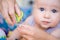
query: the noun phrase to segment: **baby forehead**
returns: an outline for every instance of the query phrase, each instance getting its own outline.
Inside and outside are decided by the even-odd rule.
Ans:
[[[35,4],[40,5],[45,5],[43,4],[49,5],[56,6],[60,7],[60,0],[35,0]]]
[[[60,0],[34,0],[37,2],[60,2]]]
[[[35,0],[35,3],[44,3],[53,4],[51,3],[59,4],[60,2],[60,0]]]

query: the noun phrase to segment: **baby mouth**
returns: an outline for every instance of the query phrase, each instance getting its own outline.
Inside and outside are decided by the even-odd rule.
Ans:
[[[42,21],[43,24],[46,25],[50,23],[51,22],[46,21]]]

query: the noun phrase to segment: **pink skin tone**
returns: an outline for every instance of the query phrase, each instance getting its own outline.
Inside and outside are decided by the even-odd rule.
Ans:
[[[24,24],[21,25],[16,29],[17,31],[13,33],[16,33],[16,32],[22,34],[20,36],[22,36],[23,38],[26,38],[27,40],[59,40],[55,37],[45,32],[44,30],[49,28],[49,27],[52,27],[52,28],[55,27],[59,23],[60,20],[59,18],[60,18],[60,4],[59,3],[60,3],[60,0],[35,0],[34,7],[33,7],[33,11],[32,14],[34,18],[34,21],[35,21],[35,25],[32,27],[30,25],[25,25],[27,23],[27,21],[29,21],[29,19],[27,19],[27,21],[26,20]],[[19,31],[19,32],[17,32],[17,31]],[[18,30],[17,30],[18,29]],[[46,37],[47,36],[47,37]]]
[[[3,17],[4,17],[8,24],[12,25],[12,26],[16,23],[16,19],[15,14],[16,12],[18,16],[22,16],[20,14],[20,10],[16,2],[16,0],[0,0],[0,11]]]
[[[60,2],[59,0],[49,0],[51,1],[47,0],[39,0],[41,1],[37,0],[35,1],[37,1],[34,5],[33,11],[33,15],[36,23],[37,23],[37,25],[41,26],[41,27],[46,29],[50,27],[54,27],[59,23],[60,19],[59,20],[60,16],[59,17],[60,13],[60,6],[59,2]]]

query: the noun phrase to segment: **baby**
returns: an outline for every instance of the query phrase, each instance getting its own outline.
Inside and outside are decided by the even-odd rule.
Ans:
[[[32,26],[36,26],[45,31],[46,31],[52,35],[58,38],[60,38],[60,26],[58,25],[60,22],[60,0],[35,0],[34,3],[32,13],[32,15],[24,22]],[[17,31],[16,30],[16,32],[17,32]]]
[[[60,38],[59,34],[60,36],[60,25],[59,27],[60,23],[59,25],[60,21],[60,3],[59,5],[60,1],[60,0],[35,0],[34,6],[33,7],[32,16],[27,19],[26,21],[28,21],[28,24],[34,26],[34,25],[38,25],[38,27],[46,31],[52,35],[58,38]],[[29,20],[30,20],[30,21],[29,22]]]

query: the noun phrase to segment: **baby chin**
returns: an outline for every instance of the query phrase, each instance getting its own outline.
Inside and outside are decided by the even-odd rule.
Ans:
[[[45,29],[46,29],[50,28],[50,24],[42,24],[41,22],[40,26]]]

